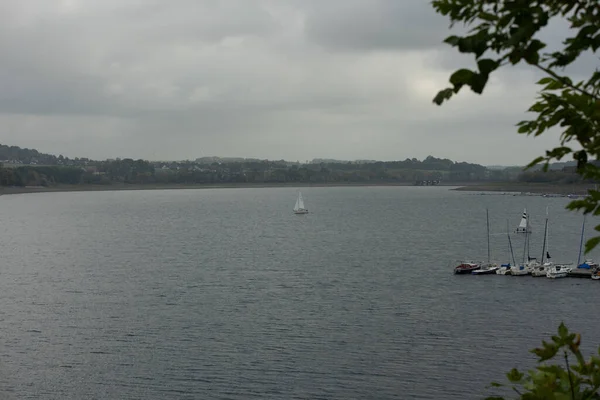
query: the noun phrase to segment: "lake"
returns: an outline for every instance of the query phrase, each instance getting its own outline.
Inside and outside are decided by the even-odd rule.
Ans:
[[[0,196],[1,303],[0,394],[3,399],[257,399],[479,399],[490,393],[485,385],[502,378],[511,367],[533,367],[536,358],[527,352],[555,332],[560,321],[583,336],[583,348],[589,352],[597,347],[600,322],[589,316],[600,299],[600,282],[584,279],[553,279],[524,277],[453,275],[451,261],[466,258],[486,259],[486,207],[489,211],[493,260],[509,262],[506,219],[514,231],[526,206],[533,226],[531,256],[540,257],[546,207],[549,211],[549,251],[554,261],[577,262],[582,216],[565,210],[566,198],[482,195],[439,187],[317,187],[301,189],[310,215],[292,215],[297,193],[295,188],[229,189],[47,193]],[[523,255],[523,238],[512,235],[517,261]],[[589,220],[588,234],[598,221]]]

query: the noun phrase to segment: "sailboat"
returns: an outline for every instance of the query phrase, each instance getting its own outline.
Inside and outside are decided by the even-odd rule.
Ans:
[[[591,277],[596,280],[600,278],[597,274],[599,267],[599,265],[591,259],[585,259],[583,263],[581,263],[581,258],[583,246],[585,227],[586,216],[584,215],[582,226],[579,250],[576,271],[577,274],[582,276],[591,273]]]
[[[525,217],[525,224],[524,231],[525,235],[523,255],[523,260],[521,265],[515,265],[511,266],[511,276],[521,276],[530,274],[533,268],[537,263],[535,258],[530,257],[529,248],[529,234],[530,232],[528,224],[528,219]],[[526,212],[524,212],[524,216],[526,217]],[[524,260],[527,255],[527,261]]]
[[[506,264],[502,264],[498,270],[496,270],[496,274],[501,275],[510,275],[511,273],[511,266],[516,264],[511,240],[509,230],[509,222],[507,218],[506,222],[506,226],[507,230],[506,229],[509,247],[509,251],[511,255],[511,259],[512,263],[510,261]]]
[[[543,242],[542,251],[541,263],[538,265],[534,265],[531,274],[534,277],[540,277],[547,276],[554,264],[550,260],[550,256],[548,251],[546,249],[548,238],[548,209],[546,209],[546,216],[544,234],[544,238]],[[544,264],[544,258],[545,254],[547,256],[548,262]]]
[[[489,217],[489,213],[487,208],[486,210],[487,232],[487,263],[481,264],[477,270],[472,271],[472,274],[478,275],[485,274],[496,274],[496,272],[499,268],[496,264],[491,262],[490,257],[490,240]]]
[[[525,208],[520,222],[519,225],[516,230],[516,233],[531,233],[531,226],[529,223],[526,208]]]
[[[305,207],[301,192],[299,190],[297,199],[293,210],[295,214],[308,214],[309,211]]]

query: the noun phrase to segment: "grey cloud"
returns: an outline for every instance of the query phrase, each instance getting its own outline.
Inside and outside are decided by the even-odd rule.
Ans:
[[[464,94],[441,108],[430,103],[436,91],[443,88],[456,56],[440,42],[449,33],[445,19],[434,14],[428,1],[420,0],[263,0],[259,1],[237,0],[93,0],[65,2],[0,0],[0,142],[36,148],[49,152],[88,157],[193,158],[202,155],[228,155],[306,160],[315,157],[392,159],[438,155],[478,162],[529,161],[517,148],[524,142],[513,130],[534,94],[529,77],[510,71],[499,74],[494,89],[480,99]],[[494,160],[485,158],[485,137],[503,137]],[[466,153],[464,142],[477,143],[478,152]]]
[[[348,0],[341,2],[310,1],[302,3],[307,6],[306,27],[308,37],[317,43],[331,49],[364,51],[373,50],[421,49],[431,47],[440,47],[443,39],[449,35],[448,28],[448,20],[435,13],[429,1],[419,0],[415,1],[379,0],[364,1],[360,0]]]

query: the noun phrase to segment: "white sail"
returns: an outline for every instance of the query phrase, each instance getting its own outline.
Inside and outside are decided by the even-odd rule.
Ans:
[[[517,233],[526,233],[524,232],[530,233],[531,231],[531,226],[528,221],[528,218],[526,209],[525,208],[519,225],[516,230]]]
[[[304,202],[302,197],[301,192],[298,192],[298,197],[295,204],[293,211],[297,214],[304,214],[308,212],[308,211],[305,207]]]
[[[302,194],[299,192],[297,201],[298,205],[298,209],[305,209],[304,203],[303,200]]]

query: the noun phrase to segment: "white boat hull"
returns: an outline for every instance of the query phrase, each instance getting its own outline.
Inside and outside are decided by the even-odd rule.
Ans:
[[[547,272],[547,277],[553,279],[563,278],[567,277],[569,272],[572,269],[564,266],[556,265],[558,266],[552,266]]]
[[[511,275],[516,276],[523,276],[528,275],[532,272],[529,269],[524,266],[514,266],[516,267],[511,267],[510,272],[511,270]]]
[[[480,268],[473,271],[471,273],[475,275],[492,274],[496,274],[499,269],[499,267],[495,265],[491,265],[487,266],[488,265],[480,267]]]
[[[552,279],[563,278],[567,277],[568,272],[548,272],[547,277]]]
[[[538,265],[534,266],[530,274],[534,277],[546,277],[548,272],[552,265],[551,263],[546,263],[543,265]]]
[[[309,213],[308,210],[294,210],[294,214],[307,214]]]

